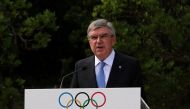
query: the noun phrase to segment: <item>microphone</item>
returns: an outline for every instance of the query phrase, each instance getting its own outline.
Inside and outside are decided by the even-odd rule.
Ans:
[[[87,69],[87,67],[84,67],[80,68],[74,71],[63,76],[61,80],[60,87],[58,88],[62,88],[62,85],[65,78],[79,71],[82,71]]]

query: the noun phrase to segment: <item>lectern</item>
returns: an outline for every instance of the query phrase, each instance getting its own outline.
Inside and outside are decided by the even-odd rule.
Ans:
[[[141,96],[140,92],[141,92],[140,88],[75,88],[77,89],[74,88],[70,89],[25,89],[25,109],[141,109],[141,105],[142,101],[141,100]]]

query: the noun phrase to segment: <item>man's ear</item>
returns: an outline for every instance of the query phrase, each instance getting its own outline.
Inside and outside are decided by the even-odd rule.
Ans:
[[[112,45],[113,47],[116,43],[116,36],[113,36],[112,39]]]

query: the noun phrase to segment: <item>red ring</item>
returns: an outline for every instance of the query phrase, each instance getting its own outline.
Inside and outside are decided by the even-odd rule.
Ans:
[[[102,107],[106,102],[106,97],[104,93],[100,92],[95,92],[91,97],[91,102],[93,106],[98,107]],[[98,106],[94,103],[92,97],[93,99],[94,95],[98,94],[98,93],[102,95],[103,95],[104,99],[104,102],[102,104]]]

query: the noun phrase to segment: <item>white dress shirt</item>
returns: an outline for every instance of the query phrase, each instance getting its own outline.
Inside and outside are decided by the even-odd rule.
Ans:
[[[110,73],[112,66],[115,55],[115,51],[113,49],[111,53],[103,62],[106,63],[103,70],[104,70],[105,76],[105,83],[107,84]],[[97,76],[97,72],[99,72],[100,67],[100,63],[99,65],[100,61],[95,55],[95,72]]]

